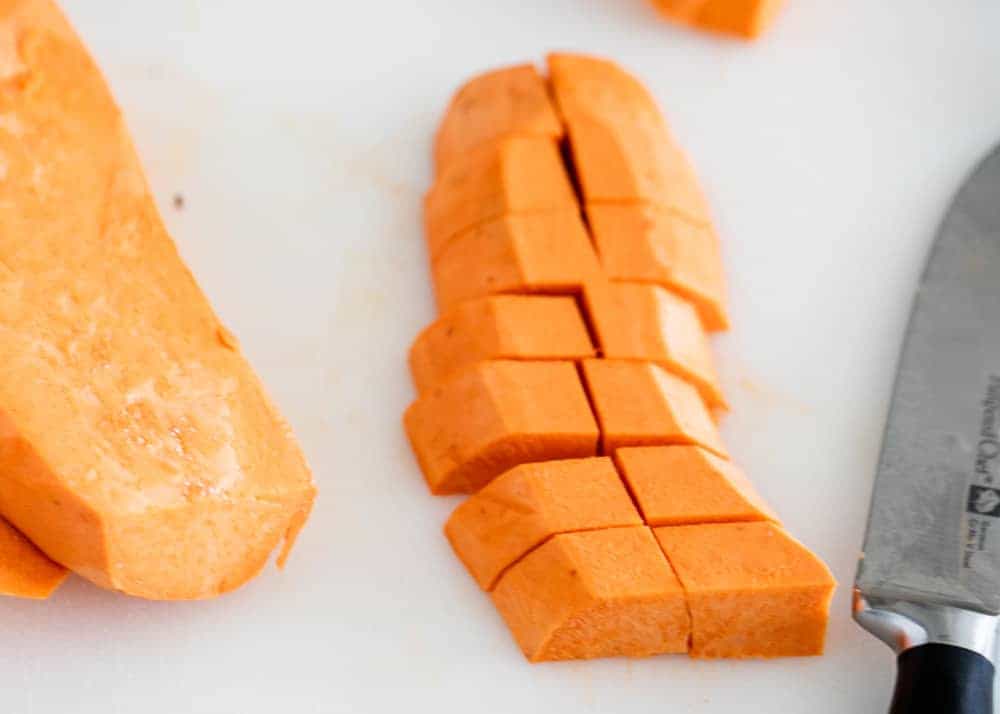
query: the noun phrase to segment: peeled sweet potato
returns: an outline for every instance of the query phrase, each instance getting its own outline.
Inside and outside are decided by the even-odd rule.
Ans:
[[[452,514],[445,527],[445,532],[456,553],[484,589],[491,590],[504,570],[547,539],[560,533],[639,525],[643,523],[610,459],[603,457],[522,464],[503,474],[460,505]]]
[[[434,154],[438,173],[468,151],[514,136],[535,136],[559,140],[565,133],[548,92],[546,83],[533,65],[524,64],[491,71],[476,76],[459,89],[452,98],[436,136]]]
[[[665,16],[677,22],[702,30],[736,36],[744,39],[753,40],[760,36],[772,22],[774,17],[785,4],[785,0],[654,0],[654,3]]]
[[[464,233],[448,244],[432,262],[432,276],[439,311],[444,312],[465,300],[496,294],[538,294],[577,295],[582,293],[585,285],[601,276],[601,270],[579,211],[574,209],[521,215],[510,215],[486,223]]]
[[[687,651],[690,623],[684,592],[667,559],[660,552],[647,526],[559,534],[507,570],[491,594],[494,602],[529,661],[541,661],[617,656],[638,657]]]
[[[692,618],[691,656],[708,658],[725,657],[741,658],[818,655],[823,651],[830,602],[835,583],[827,567],[814,555],[777,525],[769,522],[692,525],[653,529],[654,533],[675,570],[684,589]]]
[[[408,409],[404,418],[406,429],[429,486],[434,494],[474,492],[502,473],[521,463],[596,455],[598,429],[576,370],[572,363],[498,360],[477,363],[419,397]]]
[[[439,255],[451,241],[485,223],[511,215],[538,213],[578,209],[575,195],[556,142],[549,138],[513,137],[499,142],[484,145],[463,155],[446,166],[425,198],[425,224],[429,251],[432,259]]]
[[[509,295],[496,295],[461,303],[423,331],[413,344],[410,354],[411,372],[418,391],[423,392],[477,362],[500,359],[537,360],[573,360],[594,356],[594,350],[586,326],[573,297]]]
[[[704,194],[650,93],[615,63],[586,55],[552,54],[548,84],[530,68],[514,67],[474,78],[457,93],[439,131],[435,152],[438,172],[426,204],[429,255],[440,317],[415,340],[409,361],[420,396],[404,417],[411,443],[432,493],[471,493],[450,516],[444,533],[474,579],[491,597],[529,661],[689,652],[696,657],[810,655],[821,651],[832,582],[823,564],[777,526],[777,517],[728,455],[712,415],[727,407],[707,335],[729,325],[719,243]]]
[[[0,1],[0,116],[0,147],[5,175],[0,184],[0,430],[0,513],[49,557],[103,587],[153,599],[203,599],[233,589],[257,573],[283,540],[287,549],[309,513],[316,489],[297,443],[234,340],[216,316],[165,231],[121,115],[98,69],[51,0]]]
[[[712,226],[691,222],[670,211],[651,204],[591,204],[587,206],[587,217],[604,273],[613,280],[657,284],[690,302],[698,313],[706,331],[725,330],[729,324],[725,280],[722,269],[718,238]]]
[[[586,360],[583,364],[583,372],[589,395],[600,425],[604,452],[609,454],[624,446],[687,444],[699,445],[718,455],[725,456],[726,451],[716,426],[694,387],[655,364],[615,360]]]

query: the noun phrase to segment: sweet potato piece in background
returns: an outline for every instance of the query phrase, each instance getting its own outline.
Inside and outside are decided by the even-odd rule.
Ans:
[[[551,536],[560,533],[616,527],[643,525],[642,521],[610,459],[605,457],[522,464],[503,474],[461,504],[451,515],[444,530],[456,553],[483,589],[490,590],[504,569]]]
[[[654,533],[683,585],[692,616],[691,656],[708,658],[721,657],[742,658],[817,655],[823,651],[830,602],[836,582],[823,562],[776,524],[768,522],[712,524],[655,528]]]
[[[68,570],[51,560],[6,521],[0,520],[0,594],[31,599],[44,599],[49,597],[68,575]]]
[[[432,267],[435,294],[439,310],[444,312],[460,301],[491,294],[517,293],[580,294],[584,284],[600,277],[601,269],[578,209],[574,207],[570,210],[503,217],[467,231],[452,241],[433,262]]]
[[[500,474],[521,463],[590,456],[595,456],[599,432],[574,364],[566,362],[533,362],[500,360],[478,363],[422,395],[407,409],[404,419],[410,441],[431,491],[440,494],[476,491]]]
[[[457,90],[450,102],[436,135],[434,152],[436,169],[438,175],[449,164],[469,151],[513,135],[547,137],[557,141],[563,136],[564,131],[543,79],[533,64],[523,64],[489,71],[474,77]]]
[[[700,445],[721,456],[726,456],[726,451],[714,422],[694,387],[652,363],[615,360],[587,360],[582,363],[585,380],[600,425],[604,453],[610,454],[624,446],[689,444]]]
[[[489,296],[459,304],[428,327],[418,336],[410,350],[410,368],[418,392],[423,392],[472,364],[492,359],[551,360],[573,360],[594,356],[594,349],[574,297],[501,295]]]
[[[620,448],[613,455],[620,472],[643,515],[645,522],[652,526],[683,525],[700,523],[779,520],[741,470],[729,461],[718,457],[698,446],[678,445]]]
[[[425,198],[425,231],[432,260],[437,257],[449,242],[464,232],[488,221],[510,215],[580,209],[556,141],[548,138],[512,137],[495,144],[489,144],[458,157],[445,168]]]
[[[0,386],[0,513],[46,555],[101,586],[152,599],[195,599],[215,596],[238,586],[257,573],[284,539],[287,548],[309,511],[316,490],[300,448],[240,350],[226,332],[165,231],[119,109],[97,67],[54,3],[44,0],[5,2],[0,13],[0,35],[16,63],[15,76],[0,84],[3,113],[20,131],[0,131],[6,180],[0,182],[0,350]]]
[[[697,223],[710,223],[710,211],[689,161],[674,141],[663,117],[650,94],[637,80],[611,61],[580,55],[554,54],[549,57],[551,81],[557,103],[565,121],[575,170],[586,203],[613,203],[650,202],[672,210]]]
[[[653,284],[593,282],[585,287],[585,301],[602,355],[606,358],[655,362],[694,386],[711,409],[723,409],[727,407],[706,333],[692,305],[686,301]]]
[[[671,211],[647,203],[643,204],[589,204],[586,210],[592,235],[604,272],[613,280],[659,284],[693,303],[707,331],[725,330],[729,327],[725,280],[717,234],[711,226],[691,222]]]
[[[558,534],[504,572],[491,597],[529,661],[561,660],[619,656],[637,657],[686,652],[691,623],[682,587],[646,526]]]
[[[777,12],[785,5],[785,0],[654,0],[654,3],[662,13],[671,19],[698,29],[738,36],[747,39],[756,39],[768,28]]]

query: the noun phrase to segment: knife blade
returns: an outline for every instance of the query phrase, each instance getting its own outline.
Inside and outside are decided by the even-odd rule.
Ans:
[[[1000,606],[1000,189],[1000,150],[999,146],[978,165],[959,190],[941,223],[917,290],[902,349],[873,490],[866,535],[855,581],[854,616],[857,622],[891,646],[897,654],[898,672],[891,712],[951,712],[955,714],[991,712],[995,636]]]

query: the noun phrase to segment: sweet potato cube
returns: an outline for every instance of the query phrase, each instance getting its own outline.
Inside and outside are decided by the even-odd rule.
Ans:
[[[595,116],[608,118],[618,125],[634,124],[641,126],[658,124],[665,129],[666,125],[655,99],[642,82],[614,62],[600,57],[581,54],[555,52],[548,55],[547,60],[552,90],[560,113],[566,119]]]
[[[682,587],[646,526],[558,534],[504,572],[491,596],[527,658],[532,661],[559,660],[617,656],[639,657],[687,651],[690,623]]]
[[[476,362],[494,359],[549,360],[573,360],[593,356],[594,349],[574,297],[499,295],[461,303],[428,327],[418,336],[410,351],[410,368],[418,391],[422,392]]]
[[[582,363],[585,380],[601,429],[603,450],[607,455],[624,446],[691,444],[700,445],[720,456],[726,456],[725,448],[714,422],[694,387],[652,363],[615,360],[587,360]]]
[[[728,328],[725,281],[717,234],[710,225],[694,223],[670,211],[651,204],[589,204],[587,213],[593,239],[605,273],[613,280],[659,284],[690,301],[697,311],[705,328],[711,332]]]
[[[489,144],[467,153],[451,162],[437,179],[425,199],[425,228],[431,258],[436,257],[452,239],[466,231],[488,221],[507,215],[573,209],[577,207],[577,200],[556,142],[548,138],[514,137],[495,144]]]
[[[771,23],[775,15],[785,5],[785,0],[700,0],[693,2],[689,0],[655,0],[655,5],[670,19],[699,29],[732,35],[748,39],[754,39],[760,36]]]
[[[643,523],[610,459],[602,457],[523,464],[503,474],[461,504],[452,514],[445,527],[445,532],[455,551],[484,590],[491,590],[503,570],[548,538],[556,534],[576,531],[639,525]]]
[[[545,213],[508,216],[486,223],[460,235],[447,246],[432,264],[434,287],[439,310],[444,311],[461,301],[490,294],[521,293],[579,294],[584,284],[600,275],[600,266],[578,209],[574,209]]]
[[[592,282],[585,287],[585,300],[603,357],[611,359],[623,359],[655,362],[694,386],[710,408],[726,409],[727,405],[720,385],[707,335],[692,305],[655,284]]]
[[[563,128],[548,92],[545,81],[533,65],[525,64],[489,71],[472,78],[455,93],[447,109],[436,136],[434,153],[437,172],[469,151],[514,135],[548,137],[556,141],[563,136]]]
[[[669,526],[653,530],[684,587],[692,617],[692,636],[691,655],[697,657],[767,657],[819,655],[823,650],[830,601],[836,584],[827,567],[813,554],[777,525],[769,522]]]
[[[536,362],[498,360],[478,363],[422,395],[408,408],[404,418],[407,433],[431,491],[440,494],[476,491],[498,475],[521,463],[596,455],[598,429],[574,364],[566,362]]]
[[[697,222],[710,222],[710,212],[690,163],[675,142],[654,100],[638,81],[612,62],[582,55],[555,54],[548,57],[554,95],[566,123],[572,157],[585,201],[589,203],[617,203],[646,201],[668,208]]]
[[[728,460],[721,459],[698,446],[678,445],[671,446],[633,447],[617,449],[614,456],[620,471],[643,515],[645,522],[652,526],[682,525],[703,523],[778,520],[742,471]]]

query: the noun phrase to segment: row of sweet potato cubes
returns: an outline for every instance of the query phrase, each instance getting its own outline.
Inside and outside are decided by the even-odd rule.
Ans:
[[[726,408],[706,333],[728,326],[718,243],[700,187],[650,95],[640,83],[611,62],[578,55],[552,55],[548,82],[531,65],[503,69],[475,77],[454,96],[435,141],[436,180],[426,199],[426,232],[440,317],[415,340],[409,360],[419,396],[405,414],[406,430],[432,493],[472,493],[456,510],[444,529],[457,554],[494,601],[526,656],[532,661],[685,652],[710,658],[820,654],[834,582],[823,563],[787,533],[727,454],[713,416]]]

